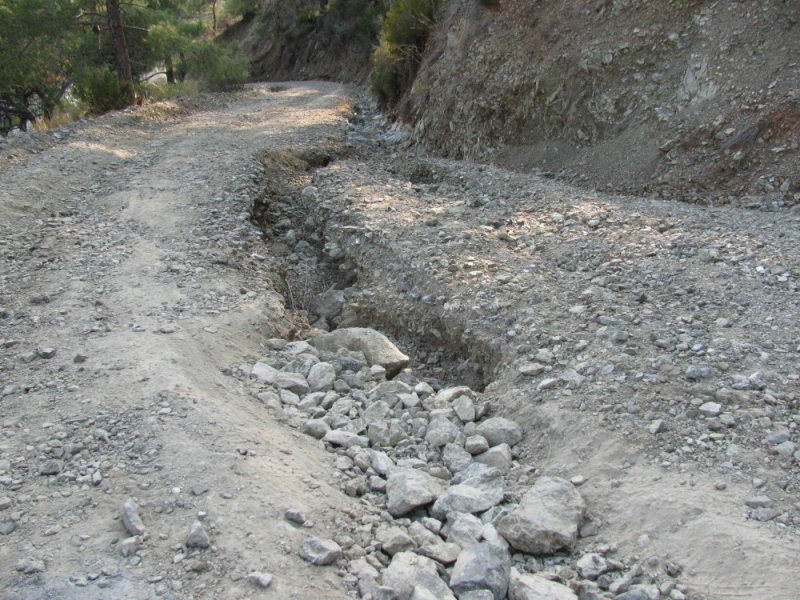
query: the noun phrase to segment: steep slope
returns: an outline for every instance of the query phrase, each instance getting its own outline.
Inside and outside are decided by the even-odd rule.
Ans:
[[[224,41],[234,41],[249,58],[252,78],[256,80],[309,80],[316,79],[363,83],[367,80],[371,67],[371,53],[383,11],[382,0],[347,0],[320,3],[316,0],[293,0],[289,2],[267,0],[260,12],[246,15],[223,33]]]
[[[398,107],[399,116],[414,125],[417,137],[427,150],[450,157],[476,159],[524,170],[539,168],[605,189],[661,195],[684,194],[688,199],[749,204],[794,203],[800,184],[797,179],[798,154],[800,67],[795,59],[800,53],[800,39],[796,25],[800,16],[798,3],[773,0],[757,3],[745,2],[610,0],[501,0],[488,9],[477,0],[452,0],[446,7],[414,85]]]

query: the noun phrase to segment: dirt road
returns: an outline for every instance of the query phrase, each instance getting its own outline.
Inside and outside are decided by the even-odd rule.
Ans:
[[[793,213],[718,209],[610,196],[475,164],[431,159],[403,150],[403,131],[383,131],[353,113],[351,92],[335,84],[309,83],[251,89],[147,107],[7,141],[0,148],[0,592],[5,600],[57,598],[355,598],[364,569],[376,576],[392,560],[386,526],[411,548],[432,537],[441,551],[440,521],[422,512],[398,519],[386,511],[385,484],[357,447],[336,449],[298,431],[322,420],[363,433],[366,408],[380,404],[358,376],[337,384],[344,412],[257,384],[252,363],[274,360],[285,339],[305,338],[309,325],[283,302],[308,310],[318,326],[374,326],[388,332],[411,357],[414,373],[384,389],[427,394],[460,382],[473,386],[475,403],[521,423],[525,438],[503,456],[505,506],[483,512],[487,524],[513,508],[540,474],[573,481],[588,505],[577,550],[541,558],[513,553],[515,569],[539,572],[588,598],[612,598],[610,590],[673,598],[797,598],[800,402],[796,394],[798,237]],[[447,482],[457,469],[429,434],[436,422],[459,440],[460,458],[475,424],[440,407],[402,411],[398,403],[380,417],[402,430],[388,456]],[[312,567],[297,554],[308,535],[340,541],[345,557],[333,567]],[[329,313],[314,295],[332,282],[344,287]],[[576,561],[595,555],[609,573],[586,577]],[[122,509],[128,499],[145,526],[139,537]],[[455,558],[437,555],[439,576],[449,578]],[[303,512],[305,525],[285,519],[287,508]],[[272,574],[266,590],[251,573]],[[291,373],[302,367],[281,359]]]
[[[270,283],[269,262],[251,258],[261,250],[259,233],[245,218],[256,151],[342,134],[348,98],[343,87],[318,83],[275,94],[265,87],[208,99],[214,109],[181,114],[178,108],[118,114],[8,144],[3,150],[0,195],[2,271],[2,432],[0,470],[8,503],[0,517],[13,531],[0,539],[0,569],[4,598],[131,598],[246,597],[256,590],[240,575],[262,570],[276,575],[270,591],[281,598],[344,597],[335,573],[312,568],[291,553],[308,533],[318,533],[338,515],[342,496],[329,489],[325,453],[309,439],[282,426],[220,370],[247,356],[260,356],[265,339],[288,333],[289,321]],[[119,517],[125,499],[135,499],[147,531],[137,558],[122,558],[118,546],[129,535]],[[201,512],[213,546],[187,555],[184,544],[189,526]],[[305,531],[285,524],[283,511],[297,506],[320,525]],[[41,463],[59,459],[62,472],[48,477],[39,473]],[[45,569],[33,575],[16,570],[21,560],[31,560]],[[54,348],[53,358],[41,358],[36,349]],[[34,351],[31,363],[18,357]]]

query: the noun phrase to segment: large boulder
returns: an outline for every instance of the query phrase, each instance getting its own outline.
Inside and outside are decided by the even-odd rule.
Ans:
[[[510,583],[508,591],[508,596],[509,600],[578,600],[576,594],[568,587],[536,575],[524,574],[520,574],[516,569],[511,568]]]
[[[400,552],[410,551],[416,549],[416,544],[412,538],[404,531],[400,527],[394,526],[380,528],[375,534],[375,538],[381,545],[384,552],[392,556]]]
[[[279,371],[267,363],[261,362],[257,362],[252,368],[250,372],[251,377],[258,380],[263,383],[270,385],[274,384],[277,375]]]
[[[332,389],[336,376],[335,367],[329,363],[321,362],[312,366],[307,377],[307,381],[310,388],[313,392],[326,392]]]
[[[447,585],[438,575],[436,564],[433,560],[410,552],[400,552],[395,554],[390,564],[384,572],[382,578],[382,585],[393,589],[394,597],[398,600],[410,600],[417,590],[417,595],[426,593],[439,600],[456,600],[454,596]]]
[[[322,440],[336,446],[341,446],[345,448],[355,447],[361,447],[365,448],[369,447],[369,438],[351,432],[340,429],[338,430],[331,430],[324,434]]]
[[[442,461],[448,470],[452,473],[457,473],[467,468],[472,463],[472,456],[461,445],[454,443],[448,443],[444,448],[442,454]]]
[[[320,335],[308,341],[312,346],[321,351],[327,351],[335,354],[341,347],[349,350],[362,352],[370,365],[380,365],[386,369],[388,377],[393,377],[409,363],[409,357],[402,353],[386,336],[375,330],[368,328],[342,328],[329,333]]]
[[[457,426],[447,419],[446,415],[434,415],[431,419],[428,425],[425,441],[432,446],[439,447],[444,446],[453,442],[458,438],[461,432]]]
[[[464,480],[459,484],[448,487],[437,499],[431,511],[434,517],[441,519],[446,518],[447,514],[452,512],[467,513],[477,513],[485,511],[501,502],[504,496],[504,486],[501,472],[496,469],[490,468],[483,472]]]
[[[578,529],[583,517],[586,507],[584,500],[572,484],[564,479],[551,477],[540,477],[525,495],[516,509],[501,518],[497,526],[498,531],[514,548],[527,553],[541,555],[551,554],[562,548],[572,549],[577,541]]]
[[[460,597],[467,592],[478,590],[488,590],[492,592],[494,600],[501,600],[505,598],[509,583],[511,560],[508,550],[503,547],[484,542],[468,546],[462,550],[455,564],[450,580],[450,588]]]
[[[392,516],[397,517],[404,515],[420,506],[424,506],[435,501],[444,490],[445,484],[440,480],[420,470],[395,468],[391,472],[386,484],[387,504],[387,510]]]
[[[496,468],[504,474],[508,472],[512,466],[513,458],[512,451],[508,444],[504,443],[491,448],[485,452],[474,456],[474,461],[492,467]]]
[[[492,447],[502,444],[507,444],[513,446],[520,442],[523,438],[523,431],[519,424],[511,420],[500,417],[493,417],[478,424],[476,428],[476,433],[484,437]]]

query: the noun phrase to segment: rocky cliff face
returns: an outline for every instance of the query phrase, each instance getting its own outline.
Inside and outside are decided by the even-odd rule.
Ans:
[[[777,0],[756,3],[659,0],[502,0],[488,9],[476,0],[451,0],[444,12],[414,85],[398,107],[399,116],[415,127],[417,138],[429,151],[447,156],[487,161],[523,170],[540,169],[601,188],[638,193],[676,195],[716,202],[793,204],[800,189],[798,147],[800,128],[799,4]]]

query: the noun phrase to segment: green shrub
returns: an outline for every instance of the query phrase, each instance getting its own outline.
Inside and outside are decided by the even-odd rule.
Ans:
[[[379,47],[373,52],[373,70],[370,80],[370,86],[382,107],[392,107],[406,90],[411,86],[422,59],[422,54],[432,27],[437,18],[443,0],[395,0],[383,20]]]
[[[87,70],[77,76],[74,88],[75,95],[86,104],[91,114],[101,114],[113,110],[118,110],[129,106],[134,101],[134,91],[130,84],[119,79],[118,75],[107,67],[105,66]]]
[[[195,81],[189,81],[170,83],[160,81],[155,83],[147,82],[140,85],[140,90],[143,96],[148,99],[157,102],[183,96],[192,96],[198,94],[198,83]]]
[[[396,0],[387,13],[382,26],[381,40],[386,41],[399,47],[411,47],[421,52],[426,42],[430,30],[438,15],[441,0]]]
[[[205,82],[209,89],[225,91],[240,88],[249,76],[249,71],[247,59],[238,53],[231,47],[226,47],[210,42],[198,42],[193,47],[187,57],[188,74]]]
[[[261,9],[263,4],[262,0],[225,0],[222,11],[223,16],[230,18],[239,16],[250,15],[254,15]]]
[[[381,23],[388,9],[388,0],[329,0],[323,22],[326,31],[340,42],[347,42],[353,40],[365,43],[374,44],[379,38]]]

